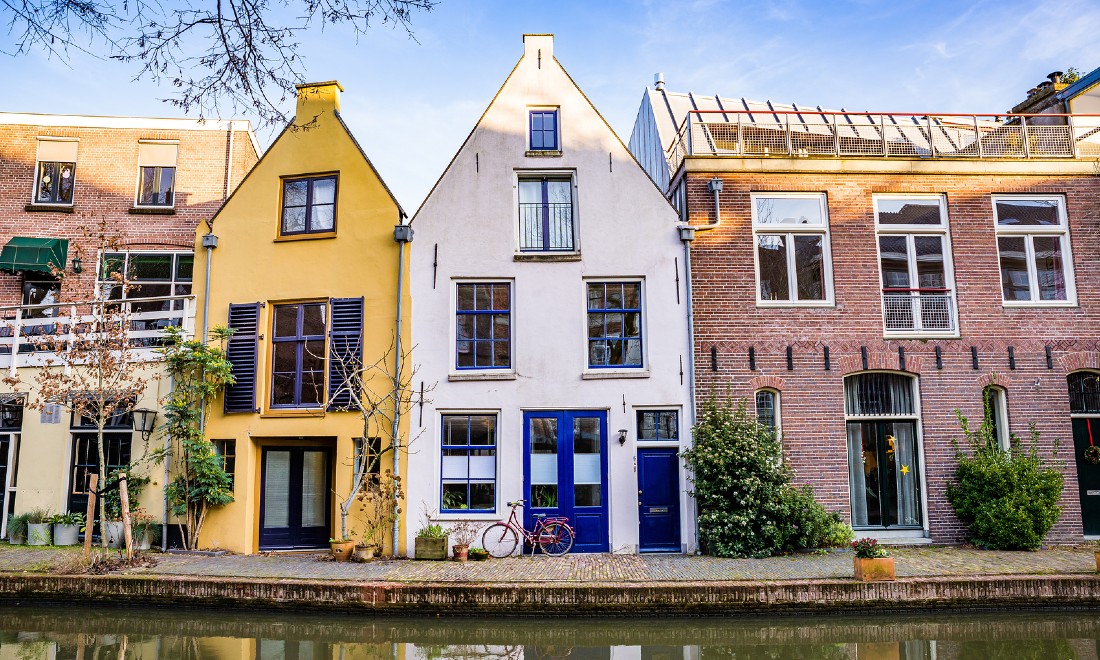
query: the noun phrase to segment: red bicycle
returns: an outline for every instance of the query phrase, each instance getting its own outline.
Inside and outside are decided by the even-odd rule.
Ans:
[[[549,517],[545,514],[533,514],[536,519],[534,529],[530,532],[523,527],[517,516],[517,508],[525,504],[525,499],[507,503],[512,508],[509,520],[495,523],[487,528],[483,535],[483,546],[494,558],[503,558],[512,555],[519,543],[520,535],[532,546],[532,555],[536,545],[548,556],[561,556],[569,552],[574,543],[574,532],[566,517]]]

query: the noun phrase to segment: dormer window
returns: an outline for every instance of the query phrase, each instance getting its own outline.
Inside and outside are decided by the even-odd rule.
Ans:
[[[529,111],[529,147],[531,151],[560,151],[558,109],[540,109]]]

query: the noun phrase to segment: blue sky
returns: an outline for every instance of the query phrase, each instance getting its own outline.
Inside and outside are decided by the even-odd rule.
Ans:
[[[556,56],[626,142],[644,89],[658,70],[664,72],[668,89],[863,110],[1003,113],[1049,72],[1071,66],[1087,71],[1100,65],[1100,4],[1094,0],[906,1],[718,0],[606,1],[442,0],[434,11],[413,17],[417,43],[383,25],[358,40],[342,28],[306,34],[299,49],[311,80],[338,79],[346,89],[342,102],[345,119],[407,211],[414,212],[521,54],[523,32],[554,32]],[[35,55],[13,59],[0,55],[0,78],[6,90],[29,90],[21,95],[5,95],[0,111],[111,115],[177,116],[175,109],[157,100],[169,93],[148,83],[131,83],[136,67],[76,55],[69,65]],[[0,50],[10,50],[10,36],[0,32]],[[265,146],[273,130],[258,132]]]

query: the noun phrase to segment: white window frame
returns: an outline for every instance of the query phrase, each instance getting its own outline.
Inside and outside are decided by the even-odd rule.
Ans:
[[[997,385],[989,385],[982,389],[982,400],[983,422],[984,418],[985,395],[987,391],[991,393],[990,402],[998,433],[996,438],[1001,449],[1005,451],[1010,449],[1011,430],[1009,424],[1007,397],[1007,391],[1004,387]]]
[[[650,356],[648,350],[649,335],[647,306],[648,294],[645,277],[607,277],[591,276],[582,279],[582,297],[583,312],[581,315],[582,379],[637,378],[648,378],[650,374]],[[589,363],[588,285],[602,283],[636,283],[640,285],[640,302],[641,316],[640,323],[642,362],[641,366],[629,367],[630,366],[591,367]]]
[[[40,147],[43,142],[71,142],[77,144],[77,157],[74,161],[75,165],[79,166],[79,139],[71,137],[38,136],[36,140],[36,157],[33,174],[31,178],[30,204],[34,206],[43,206],[61,208],[74,208],[77,198],[77,191],[75,170],[73,174],[73,193],[71,202],[41,202],[37,200],[37,195],[40,172],[40,163],[45,162],[58,162],[50,160],[41,160],[40,155]]]
[[[757,415],[757,411],[756,396],[761,392],[766,392],[772,394],[774,398],[775,434],[777,440],[782,440],[782,414],[781,391],[771,387],[762,387],[755,390],[753,399],[754,407],[754,417],[759,422]]]
[[[875,228],[875,243],[877,259],[878,277],[881,301],[883,282],[881,245],[879,239],[883,235],[906,236],[910,282],[918,284],[916,267],[914,238],[920,236],[940,236],[942,240],[944,258],[945,282],[951,297],[951,311],[954,321],[954,331],[934,330],[913,330],[909,331],[887,330],[886,326],[885,309],[883,309],[883,336],[888,339],[917,337],[926,338],[958,338],[960,334],[957,293],[953,264],[953,252],[950,233],[950,225],[945,195],[939,194],[916,193],[912,194],[891,193],[889,194],[873,194],[872,200]],[[905,199],[938,200],[941,220],[939,225],[906,224],[884,225],[879,223],[879,201],[884,200],[903,200]]]
[[[758,307],[830,307],[835,305],[827,197],[826,192],[814,193],[770,193],[750,193],[750,201],[753,233],[752,240],[752,250],[755,274],[755,294]],[[761,298],[761,277],[758,250],[758,236],[775,234],[787,235],[787,264],[789,300],[766,300]],[[822,247],[824,300],[796,300],[797,285],[793,239],[794,235],[822,235]],[[803,225],[763,224],[758,223],[757,199],[818,199],[822,221],[821,225]]]
[[[134,208],[145,209],[152,209],[175,210],[178,193],[178,179],[179,169],[178,164],[179,140],[147,140],[143,139],[138,141],[139,149],[139,157],[137,165],[134,199]],[[162,169],[168,167],[173,168],[173,199],[172,204],[140,204],[142,177],[142,170],[146,167],[158,167]],[[162,165],[144,165],[140,159],[141,144],[171,145],[176,147],[176,161],[172,166]]]
[[[516,346],[516,303],[517,299],[516,282],[514,277],[456,277],[451,280],[449,296],[449,356],[448,380],[453,381],[476,380],[511,380],[516,378],[517,351]],[[457,292],[459,284],[508,284],[510,289],[509,325],[510,335],[510,366],[506,368],[470,368],[458,369],[457,364]]]
[[[501,424],[504,417],[503,409],[441,408],[435,410],[437,427],[439,435],[435,437],[433,448],[435,459],[434,475],[438,476],[434,498],[439,507],[436,517],[440,520],[465,520],[491,522],[500,520],[502,508],[502,476],[501,465],[503,441],[501,431]],[[448,416],[460,416],[462,415],[476,416],[481,415],[495,417],[497,435],[495,449],[495,499],[493,512],[463,512],[463,510],[454,510],[442,511],[442,485],[443,417]]]
[[[1003,307],[1077,307],[1077,301],[1072,253],[1065,199],[1063,195],[1019,194],[999,194],[991,196],[995,234],[995,242],[997,265],[1001,287],[1002,303]],[[1063,266],[1066,279],[1066,299],[1046,301],[1037,299],[1038,293],[1038,279],[1036,270],[1033,241],[1036,236],[1058,238],[1062,249]],[[1007,237],[1023,237],[1025,241],[1025,258],[1027,262],[1031,301],[1010,300],[1004,300],[1004,288],[1003,271],[1000,265],[999,239]],[[1055,226],[1029,225],[1025,226],[1001,226],[999,222],[997,202],[1011,200],[1022,200],[1053,201],[1057,203],[1059,225]]]
[[[513,201],[514,257],[518,260],[558,260],[564,257],[578,257],[581,253],[581,238],[579,230],[580,216],[579,210],[580,206],[576,167],[564,169],[517,169],[513,171],[512,179],[513,187]],[[522,227],[521,229],[522,216],[520,208],[519,181],[524,180],[544,178],[569,178],[571,187],[573,251],[539,250],[521,250]]]

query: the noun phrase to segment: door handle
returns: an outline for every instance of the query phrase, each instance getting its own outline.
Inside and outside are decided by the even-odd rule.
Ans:
[[[640,496],[643,495],[643,491],[641,490],[639,490],[638,493]]]

